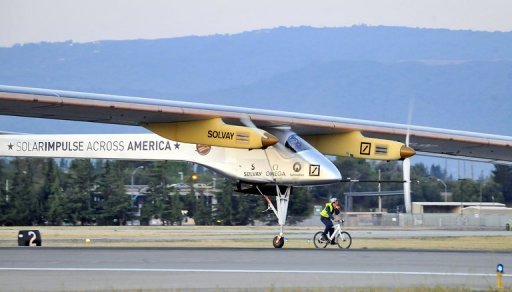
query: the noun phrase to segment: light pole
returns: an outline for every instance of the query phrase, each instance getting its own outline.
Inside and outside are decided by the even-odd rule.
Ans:
[[[134,176],[137,171],[137,170],[142,169],[145,167],[143,166],[139,166],[133,170],[131,177],[131,188],[133,192],[134,184]]]
[[[352,195],[353,185],[357,180],[353,180],[350,178],[347,179],[350,180],[349,191],[350,196],[345,196],[345,205],[346,211],[352,211],[353,199]]]
[[[442,183],[444,187],[444,190],[445,202],[447,202],[447,198],[448,194],[447,191],[447,187],[446,183],[442,180],[438,178],[437,177],[437,181]]]
[[[193,172],[191,176],[190,175],[191,187],[191,192],[196,198],[197,201],[198,197],[195,193],[194,185],[195,183],[199,178],[200,177],[196,174],[198,173]]]
[[[8,195],[9,189],[9,181],[10,180],[6,179],[5,188],[5,192],[6,196],[5,199],[8,203],[9,199],[9,193]]]
[[[458,181],[462,182],[459,184],[460,194],[461,198],[460,196],[461,204],[461,218],[463,215],[463,200],[464,182],[468,180],[464,178],[465,179],[458,179]]]
[[[480,181],[480,196],[479,213],[479,226],[483,225],[481,223],[481,216],[482,200],[483,186],[485,183],[485,181],[481,180]]]
[[[482,204],[483,186],[485,185],[485,181],[481,180],[480,181],[480,209]]]
[[[131,194],[132,201],[132,205],[134,201],[137,200],[137,196],[136,192],[134,189],[134,176],[138,169],[144,169],[144,166],[137,166],[133,171],[131,177],[131,188],[132,196]],[[137,207],[138,207],[136,216],[140,217],[141,216],[141,212],[142,204],[139,203]],[[136,195],[134,196],[133,197],[134,192]]]

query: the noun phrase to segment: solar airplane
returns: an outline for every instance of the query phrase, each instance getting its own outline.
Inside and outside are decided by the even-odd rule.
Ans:
[[[15,157],[48,157],[147,160],[172,160],[193,162],[209,168],[231,179],[238,192],[262,194],[278,219],[280,230],[273,240],[274,247],[279,248],[284,245],[284,230],[289,200],[293,199],[292,188],[298,186],[325,185],[343,181],[340,172],[325,155],[341,156],[389,161],[404,160],[404,198],[406,211],[410,213],[410,167],[409,158],[417,153],[430,156],[451,157],[494,163],[512,165],[512,137],[361,120],[278,111],[165,100],[10,86],[0,86],[0,114],[6,115],[117,124],[143,127],[153,133],[145,134],[76,135],[40,135],[3,133],[0,137],[0,156]],[[276,195],[276,206],[268,197]]]

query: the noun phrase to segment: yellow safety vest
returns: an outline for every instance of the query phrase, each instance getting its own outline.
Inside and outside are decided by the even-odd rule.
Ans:
[[[332,214],[334,209],[333,204],[334,203],[326,203],[325,207],[324,208],[321,212],[320,215],[325,218],[330,218],[328,213],[327,208],[331,209],[330,210],[331,215]]]

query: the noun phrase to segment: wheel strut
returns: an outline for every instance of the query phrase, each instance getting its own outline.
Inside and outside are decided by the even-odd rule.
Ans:
[[[276,185],[277,199],[276,197],[277,210],[271,201],[268,196],[262,193],[258,186],[256,187],[260,193],[265,199],[269,205],[269,209],[273,211],[276,216],[278,220],[278,224],[280,225],[280,232],[278,236],[274,237],[273,242],[273,246],[276,248],[282,248],[285,242],[284,235],[284,226],[286,222],[287,213],[288,205],[292,187],[287,185],[284,195],[281,191],[278,185]]]

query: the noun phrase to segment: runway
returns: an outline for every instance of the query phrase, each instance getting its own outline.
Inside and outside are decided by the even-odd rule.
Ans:
[[[0,281],[3,291],[26,290],[33,291],[113,290],[198,289],[324,288],[328,289],[337,288],[341,289],[359,287],[462,287],[474,289],[488,289],[496,287],[496,264],[503,263],[506,273],[512,269],[512,252],[416,251],[313,249],[282,249],[164,248],[56,248],[15,247],[0,249]],[[512,287],[512,277],[504,273],[503,279],[505,287]]]

